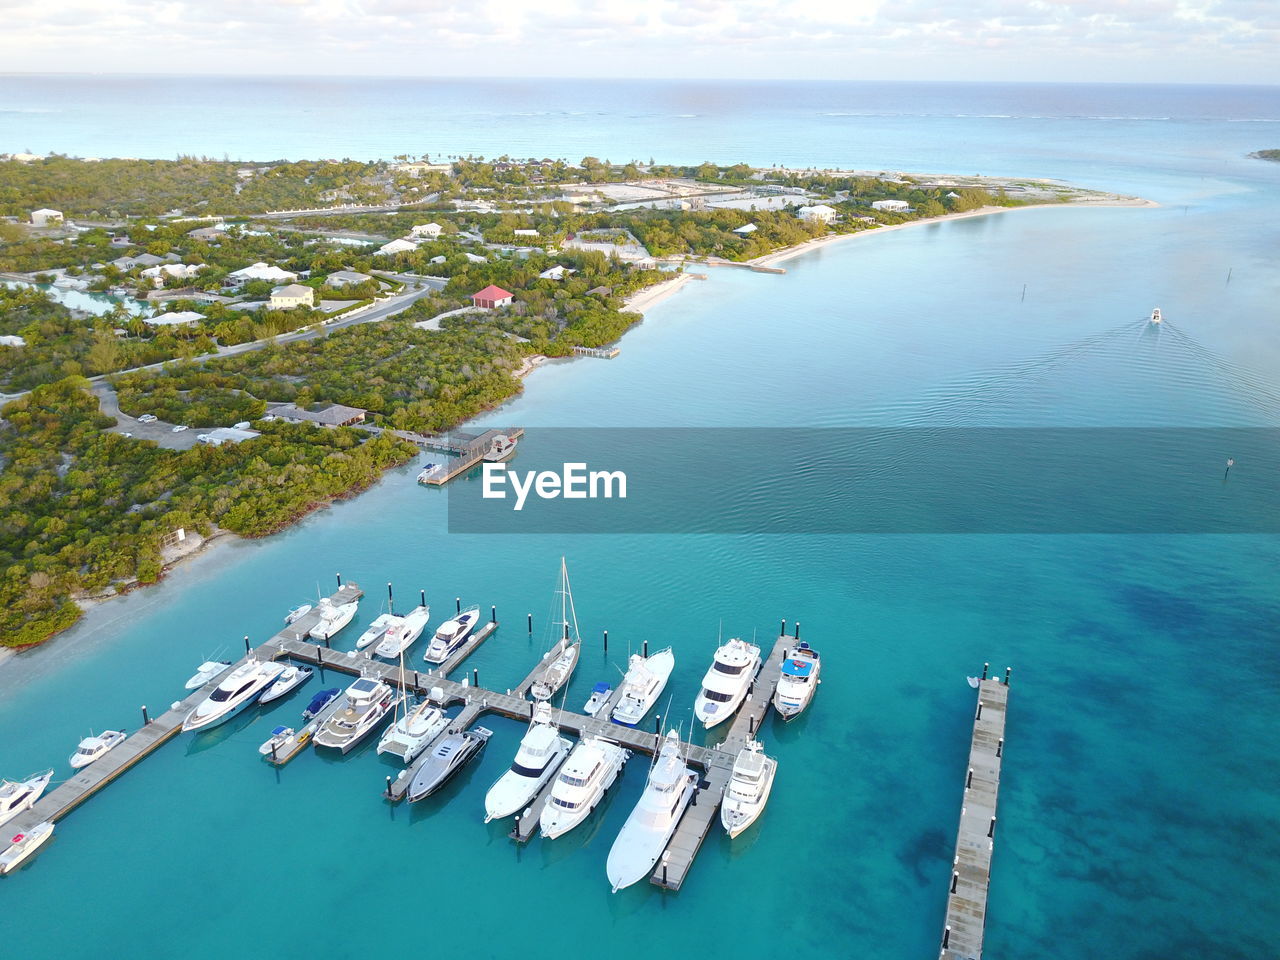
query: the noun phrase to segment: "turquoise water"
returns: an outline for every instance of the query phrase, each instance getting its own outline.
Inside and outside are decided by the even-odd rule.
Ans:
[[[439,615],[458,597],[497,609],[504,626],[470,660],[484,684],[505,689],[540,654],[560,554],[567,556],[587,649],[567,699],[575,706],[644,640],[676,648],[669,717],[685,720],[718,631],[769,638],[781,617],[795,622],[829,662],[820,694],[803,719],[763,730],[781,773],[765,817],[737,842],[711,836],[679,895],[640,886],[609,895],[604,858],[644,779],[636,760],[602,812],[562,839],[514,848],[501,824],[482,825],[482,792],[511,759],[522,728],[500,718],[483,759],[433,801],[392,810],[378,796],[389,767],[368,748],[339,760],[308,753],[276,772],[255,755],[273,724],[296,721],[304,696],[168,746],[68,818],[37,862],[0,886],[7,948],[34,957],[87,957],[125,948],[135,955],[337,957],[404,948],[537,960],[574,949],[648,958],[654,942],[742,956],[929,957],[941,925],[974,696],[963,680],[986,660],[1015,667],[986,949],[991,957],[1258,957],[1274,953],[1280,774],[1271,745],[1280,705],[1278,542],[1266,536],[448,536],[443,495],[416,487],[411,466],[267,542],[225,544],[179,569],[161,586],[98,607],[76,631],[0,666],[3,773],[58,766],[90,728],[136,724],[140,704],[161,710],[202,657],[275,632],[283,612],[342,574],[369,589],[361,620],[370,620],[388,579],[405,602],[424,586]],[[490,419],[532,425],[1233,425],[1277,423],[1277,169],[1240,158],[1277,128],[1261,122],[1213,122],[1211,106],[1246,98],[1255,117],[1280,117],[1274,96],[1211,88],[1136,91],[1127,114],[1175,120],[1085,121],[1091,103],[1051,112],[1044,98],[1071,104],[1070,90],[1018,89],[1022,109],[991,109],[991,94],[958,87],[941,110],[936,89],[912,116],[791,117],[784,152],[883,168],[1035,173],[1143,194],[1161,208],[1024,211],[849,240],[788,263],[785,277],[720,270],[652,310],[615,360],[554,363],[532,373],[525,394]],[[699,103],[717,160],[754,134],[751,90],[697,85],[681,95]],[[600,154],[628,152],[627,115],[667,108],[675,88],[657,85],[596,120]],[[552,154],[580,135],[576,121],[503,116],[514,140],[544,138]],[[644,155],[702,158],[697,132],[653,121]],[[1169,322],[1154,334],[1136,323],[1158,304]],[[576,109],[553,85],[542,87],[546,109]],[[469,132],[445,118],[440,137],[461,144]],[[759,107],[764,119],[787,113],[780,93]],[[64,149],[107,152],[88,136]]]

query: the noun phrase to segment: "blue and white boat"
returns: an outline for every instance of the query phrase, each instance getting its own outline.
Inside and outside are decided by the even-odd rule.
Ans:
[[[594,717],[598,715],[608,701],[613,691],[612,685],[602,681],[595,684],[590,697],[584,706],[583,713]]]
[[[809,704],[819,683],[820,657],[805,641],[787,651],[781,665],[779,681],[776,687],[773,702],[774,708],[786,721],[800,714]]]
[[[321,691],[315,695],[304,710],[302,715],[304,720],[310,721],[320,714],[328,704],[338,697],[341,692],[339,688],[330,688]]]
[[[424,656],[428,663],[443,664],[466,640],[479,621],[480,611],[478,606],[459,613],[439,626]]]
[[[308,667],[290,665],[286,666],[274,683],[266,689],[260,698],[259,703],[266,704],[282,698],[305,683],[313,675],[313,670]]]
[[[260,662],[250,658],[224,678],[210,695],[190,712],[183,722],[183,731],[189,731],[210,728],[226,721],[257,701],[265,690],[278,678],[285,668],[282,664],[271,662]]]

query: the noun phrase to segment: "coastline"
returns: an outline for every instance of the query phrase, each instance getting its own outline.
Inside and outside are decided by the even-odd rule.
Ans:
[[[643,314],[648,309],[677,293],[685,284],[695,279],[695,275],[683,271],[672,278],[644,288],[632,294],[624,300],[623,311]]]

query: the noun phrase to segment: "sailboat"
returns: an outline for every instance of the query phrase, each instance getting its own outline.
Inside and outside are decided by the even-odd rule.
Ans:
[[[406,764],[410,763],[440,735],[449,726],[449,718],[444,711],[424,697],[415,705],[407,698],[403,649],[400,653],[400,701],[405,707],[404,716],[400,715],[399,702],[396,707],[396,719],[382,737],[377,748],[377,754],[389,753],[402,759]]]
[[[562,638],[543,656],[546,666],[531,687],[530,692],[535,701],[548,701],[568,681],[578,661],[581,644],[565,559],[562,555],[560,574],[560,581],[557,593],[560,598],[561,611],[559,624],[563,630]]]

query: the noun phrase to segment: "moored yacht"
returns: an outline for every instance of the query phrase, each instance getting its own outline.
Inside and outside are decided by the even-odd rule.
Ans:
[[[284,619],[285,625],[290,625],[303,617],[313,609],[313,605],[309,604],[304,604],[290,610]]]
[[[406,764],[410,763],[448,727],[450,720],[443,710],[424,698],[410,709],[406,704],[406,714],[398,718],[383,735],[377,748],[379,754],[388,753],[401,758]]]
[[[813,696],[819,683],[820,655],[804,641],[787,651],[780,668],[780,674],[773,700],[773,707],[786,721],[798,715],[807,707]]]
[[[0,827],[22,812],[31,809],[44,791],[53,776],[53,770],[49,769],[42,772],[34,774],[22,781],[0,781]]]
[[[417,640],[429,622],[430,610],[428,605],[423,604],[415,608],[403,617],[397,616],[392,618],[385,631],[384,636],[375,649],[374,654],[381,657],[390,658],[397,657]]]
[[[9,846],[0,855],[0,875],[5,875],[16,869],[53,836],[54,824],[47,820],[36,825],[26,832],[15,835],[10,840]]]
[[[612,712],[613,722],[630,727],[637,725],[657,700],[667,683],[674,666],[674,654],[669,647],[648,657],[633,654],[629,660],[629,666],[622,683],[618,701]]]
[[[337,688],[328,688],[314,695],[302,714],[304,720],[312,720],[317,716],[334,700],[340,695],[341,691]]]
[[[593,717],[597,716],[605,706],[612,695],[613,689],[609,683],[601,681],[595,684],[591,694],[583,709],[584,713]]]
[[[360,677],[346,689],[344,701],[316,733],[314,740],[315,746],[336,749],[346,754],[376,727],[399,701],[399,694],[389,684],[373,678]]]
[[[606,870],[613,892],[641,880],[653,871],[696,789],[697,775],[686,764],[680,753],[679,733],[672,729],[666,736],[650,771],[644,791],[612,845],[607,859]]]
[[[70,766],[76,769],[80,769],[89,765],[126,740],[126,734],[122,731],[108,730],[99,735],[87,737],[81,740],[75,753],[70,756],[69,761]]]
[[[482,750],[493,733],[490,729],[476,725],[471,730],[449,734],[437,743],[417,771],[407,793],[407,798],[411,803],[423,799],[439,789]]]
[[[776,760],[765,755],[760,741],[751,741],[739,752],[722,799],[721,810],[722,824],[730,837],[736,837],[745,830],[758,818],[768,800],[777,767]]]
[[[445,621],[438,627],[424,656],[425,660],[430,663],[441,664],[460,648],[479,622],[480,611],[477,605],[457,614],[452,618]]]
[[[380,641],[395,618],[392,613],[383,613],[378,616],[360,636],[357,640],[355,646],[356,650],[362,650],[371,645]]]
[[[719,646],[715,653],[712,665],[704,677],[702,687],[694,706],[695,717],[708,729],[728,719],[744,700],[761,662],[759,646],[734,638]]]
[[[513,764],[490,788],[485,797],[486,822],[515,814],[529,803],[547,782],[568,754],[571,747],[569,739],[561,736],[553,718],[551,707],[546,703],[538,703],[529,727],[522,739]]]
[[[596,736],[580,742],[573,750],[560,769],[547,802],[539,817],[541,836],[551,839],[561,836],[582,822],[599,803],[615,781],[630,755],[629,751],[612,741]]]
[[[288,665],[282,671],[279,676],[264,692],[260,698],[260,703],[266,704],[282,698],[308,681],[314,672],[311,667]]]
[[[189,690],[196,690],[228,670],[231,665],[230,661],[206,661],[199,666],[196,673],[191,676],[185,684],[185,688]]]
[[[358,610],[358,601],[353,601],[341,604],[335,604],[326,598],[321,600],[316,608],[320,618],[318,623],[310,630],[309,634],[312,639],[323,642],[328,641],[351,622]]]
[[[232,717],[256,701],[284,670],[284,665],[272,662],[261,662],[249,659],[221,680],[213,692],[190,712],[183,722],[183,731],[189,731],[213,727]]]
[[[514,454],[517,444],[517,439],[501,434],[494,437],[489,447],[482,455],[485,462],[499,462],[507,460]]]

